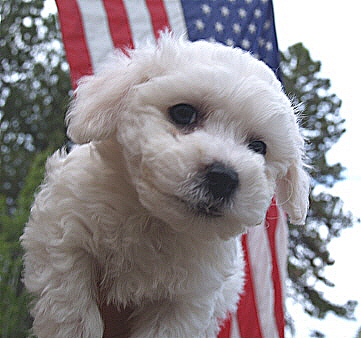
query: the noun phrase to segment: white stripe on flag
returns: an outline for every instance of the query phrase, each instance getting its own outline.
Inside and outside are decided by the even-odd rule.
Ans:
[[[133,43],[134,47],[136,48],[142,45],[146,41],[150,41],[154,42],[155,40],[151,18],[145,0],[123,0],[127,12],[131,33],[132,33]]]
[[[279,205],[279,211],[278,222],[275,237],[276,235],[276,243],[277,257],[280,276],[282,292],[282,300],[284,301],[286,296],[285,292],[287,275],[287,269],[288,247],[288,227],[287,218],[284,212]]]
[[[276,321],[274,314],[274,287],[272,277],[272,259],[266,227],[262,225],[251,229],[248,233],[248,243],[250,264],[252,273],[256,304],[263,338],[274,338],[279,337]]]
[[[238,322],[237,314],[236,313],[232,313],[231,326],[230,333],[230,337],[228,338],[241,338],[240,333]]]
[[[164,4],[167,14],[170,27],[175,36],[179,37],[184,34],[186,38],[188,38],[187,34],[187,30],[181,2],[180,0],[164,0]]]
[[[108,54],[113,50],[113,44],[109,30],[106,12],[102,0],[77,0],[83,20],[83,25],[86,39],[91,59],[92,65],[95,70],[105,57]]]

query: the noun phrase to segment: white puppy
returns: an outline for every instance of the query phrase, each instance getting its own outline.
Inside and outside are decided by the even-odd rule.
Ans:
[[[167,337],[176,338],[215,337],[227,312],[235,309],[243,284],[243,263],[240,236],[249,227],[262,224],[274,193],[295,224],[304,222],[308,202],[308,178],[303,169],[303,142],[292,107],[275,76],[267,66],[242,50],[204,41],[193,43],[176,39],[165,33],[156,46],[147,46],[130,52],[129,56],[117,55],[95,74],[84,78],[78,88],[67,118],[69,137],[79,144],[68,155],[58,151],[48,161],[46,178],[36,198],[22,241],[25,251],[25,285],[37,297],[33,309],[35,334],[42,338],[101,338],[103,333],[103,325],[98,306],[101,293],[107,302],[135,308],[131,337]]]

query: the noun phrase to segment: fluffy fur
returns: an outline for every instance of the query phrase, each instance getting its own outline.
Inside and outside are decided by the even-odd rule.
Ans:
[[[47,160],[46,177],[36,198],[22,240],[25,251],[25,285],[36,297],[32,312],[34,319],[34,333],[41,338],[89,338],[102,337],[103,325],[98,306],[102,293],[108,303],[136,308],[131,338],[216,337],[221,320],[235,308],[243,285],[244,267],[239,236],[249,228],[262,223],[273,196],[277,192],[279,201],[295,224],[303,223],[307,212],[308,178],[303,169],[303,142],[294,112],[277,79],[267,66],[242,50],[203,41],[193,43],[173,38],[165,33],[156,46],[149,45],[125,54],[116,54],[95,75],[82,78],[66,118],[69,137],[78,144],[68,155],[60,150]],[[214,163],[221,163],[233,169],[238,175],[239,185],[228,200],[217,200],[217,214],[210,212],[212,199],[204,183],[204,171]],[[191,128],[181,127],[169,118],[169,107],[182,103],[190,104],[199,111],[199,121]],[[267,146],[267,153],[263,155],[252,150],[249,145],[252,140],[262,140]]]

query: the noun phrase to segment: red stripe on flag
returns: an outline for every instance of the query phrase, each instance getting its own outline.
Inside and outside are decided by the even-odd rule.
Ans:
[[[274,288],[274,310],[278,332],[280,338],[284,338],[284,331],[285,321],[284,316],[282,288],[279,268],[277,256],[276,237],[276,231],[279,220],[279,211],[274,198],[270,207],[267,212],[266,218],[267,230],[271,252],[272,260],[272,277]]]
[[[65,47],[67,57],[69,64],[73,88],[76,88],[78,80],[84,75],[91,74],[92,72],[92,68],[90,56],[86,41],[85,35],[83,27],[81,14],[76,0],[56,0],[59,16],[63,38],[63,42]]]
[[[129,22],[126,10],[122,0],[103,0],[105,10],[107,14],[108,20],[108,24],[111,36],[113,41],[114,47],[119,48],[126,48],[124,47],[134,48]]]
[[[147,7],[150,14],[155,38],[159,38],[159,31],[166,29],[164,28],[169,28],[169,22],[166,10],[164,6],[163,0],[146,0]]]
[[[231,334],[231,324],[232,318],[230,313],[228,316],[222,324],[221,329],[221,330],[218,335],[218,338],[230,338]]]
[[[247,235],[242,236],[242,244],[244,252],[245,264],[245,283],[244,290],[242,294],[238,305],[237,316],[239,324],[240,334],[242,338],[262,338],[262,334],[257,309],[255,297],[254,287],[252,279],[252,273],[250,265],[250,261],[248,249],[247,239]]]

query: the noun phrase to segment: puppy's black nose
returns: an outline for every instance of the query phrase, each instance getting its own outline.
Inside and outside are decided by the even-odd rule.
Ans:
[[[239,180],[237,172],[230,168],[225,166],[222,162],[215,162],[207,168],[205,177],[207,186],[211,195],[212,195],[214,199],[228,199],[236,189],[239,184]]]

